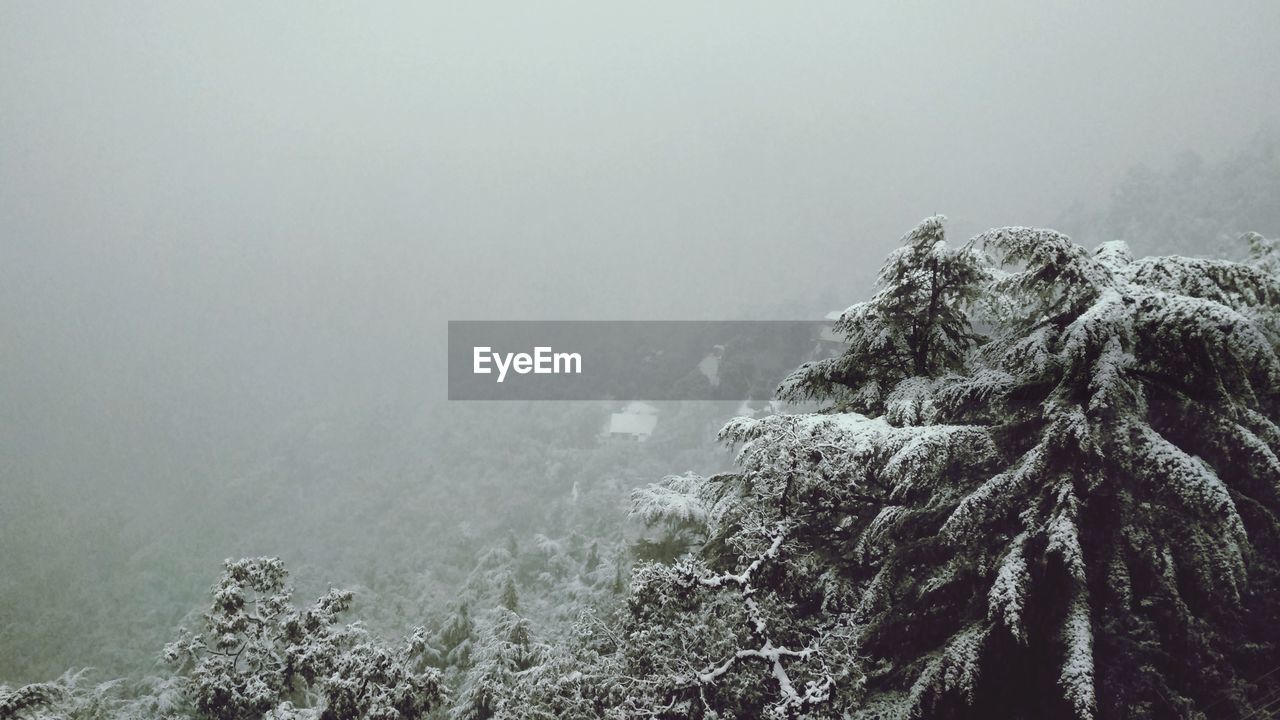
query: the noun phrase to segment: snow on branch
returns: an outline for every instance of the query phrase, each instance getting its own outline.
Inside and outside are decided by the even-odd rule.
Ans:
[[[652,483],[632,491],[630,516],[648,524],[669,520],[687,523],[706,523],[709,513],[705,500],[701,496],[701,491],[706,481],[703,477],[689,473],[681,476],[669,476],[661,483]]]
[[[731,583],[735,584],[742,588],[745,594],[750,594],[753,590],[749,584],[751,577],[766,560],[776,557],[781,546],[786,536],[787,526],[784,522],[778,522],[771,544],[766,550],[738,574],[722,574],[707,578],[699,578],[697,582],[708,587],[719,587]]]

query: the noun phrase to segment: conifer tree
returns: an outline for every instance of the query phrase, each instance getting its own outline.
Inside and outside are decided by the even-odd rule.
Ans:
[[[514,706],[516,697],[517,677],[533,668],[545,654],[545,648],[532,640],[528,621],[511,610],[500,607],[494,610],[475,653],[475,664],[468,674],[449,716],[454,720],[485,720],[496,717],[513,717],[518,711]]]
[[[469,605],[465,602],[461,602],[457,608],[446,620],[439,632],[437,641],[440,648],[440,655],[446,666],[455,667],[465,667],[469,664],[472,645],[472,637],[474,625],[469,613]]]
[[[734,420],[721,435],[740,449],[739,472],[705,478],[682,476],[636,494],[642,517],[701,521],[708,539],[699,552],[670,565],[649,564],[636,571],[625,631],[637,644],[635,670],[652,673],[649,703],[673,717],[709,717],[716,713],[878,718],[1023,717],[1048,718],[1239,717],[1259,710],[1280,688],[1274,666],[1280,475],[1275,321],[1280,285],[1262,266],[1174,257],[1134,260],[1120,243],[1089,252],[1054,231],[1020,227],[992,230],[957,251],[944,246],[939,218],[913,230],[886,265],[876,297],[846,312],[839,326],[851,340],[843,356],[800,368],[780,389],[789,397],[825,400],[826,412]],[[984,268],[978,247],[995,257],[995,267]]]
[[[907,379],[925,380],[959,368],[976,338],[966,312],[979,295],[988,274],[981,255],[970,244],[954,249],[946,244],[943,215],[928,218],[901,239],[902,246],[891,254],[878,275],[878,292],[869,300],[846,309],[833,329],[847,339],[847,349],[838,357],[804,364],[779,389],[779,397],[790,400],[825,399],[837,401],[843,409],[872,414],[881,414],[894,391],[916,393],[920,383],[902,383]]]
[[[292,591],[285,583],[287,572],[278,558],[226,560],[224,573],[212,589],[213,603],[204,617],[205,630],[195,633],[184,630],[178,639],[165,648],[165,657],[185,676],[185,690],[201,716],[218,720],[319,717],[323,720],[353,720],[371,718],[420,718],[441,699],[441,685],[437,671],[419,668],[419,660],[427,644],[422,629],[415,629],[401,647],[388,647],[373,637],[360,624],[338,625],[339,616],[350,607],[352,592],[332,589],[311,606],[299,610],[292,605]]]
[[[500,598],[500,605],[507,610],[514,612],[518,612],[519,608],[519,601],[517,589],[513,577],[509,575],[505,578]]]

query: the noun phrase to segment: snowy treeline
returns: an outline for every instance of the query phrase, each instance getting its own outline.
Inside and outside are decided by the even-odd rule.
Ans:
[[[9,666],[39,669],[45,646],[84,649],[105,671],[73,670],[50,682],[0,684],[0,718],[239,718],[864,717],[1238,717],[1263,711],[1280,691],[1275,632],[1280,432],[1275,423],[1280,253],[1273,238],[1227,230],[1274,225],[1266,189],[1275,175],[1274,138],[1262,134],[1257,151],[1215,167],[1186,161],[1166,177],[1133,172],[1105,211],[1076,219],[1087,237],[1126,237],[1143,251],[1215,246],[1242,261],[1136,256],[1120,241],[1088,249],[1051,230],[1006,227],[951,245],[940,217],[921,222],[886,260],[874,295],[844,311],[836,328],[848,342],[842,355],[801,366],[780,386],[778,396],[820,411],[723,421],[727,408],[697,403],[669,407],[650,442],[618,446],[597,438],[607,408],[562,406],[490,409],[457,408],[434,422],[380,417],[366,429],[345,420],[305,429],[276,463],[214,492],[173,520],[174,537],[307,556],[285,542],[292,524],[269,521],[282,512],[325,529],[345,554],[286,569],[277,557],[228,561],[200,608],[191,609],[199,591],[174,579],[218,575],[217,566],[157,565],[148,551],[131,556],[155,588],[112,585],[107,546],[73,561],[100,564],[101,580],[49,596],[39,590],[58,579],[60,555],[43,555],[38,568],[6,578],[6,603],[39,611],[39,623],[0,622]],[[383,451],[346,456],[337,450],[344,435],[378,437]],[[470,468],[443,498],[419,475]],[[720,426],[720,441],[737,451],[733,472],[662,474],[729,466],[711,440]],[[366,484],[336,510],[328,498],[354,476]],[[334,571],[359,580],[348,590],[324,589]],[[106,624],[113,607],[132,608],[128,626]],[[112,536],[79,521],[63,532]],[[278,528],[281,535],[244,535],[245,527]],[[97,679],[142,667],[129,679]]]
[[[632,524],[649,529],[628,541],[616,531],[579,532],[607,510],[609,490],[584,497],[576,484],[564,503],[563,536],[500,543],[480,556],[452,612],[390,643],[358,621],[358,592],[331,589],[310,605],[296,606],[284,566],[274,557],[228,561],[204,612],[164,650],[165,670],[142,682],[93,684],[72,673],[55,682],[0,689],[0,717],[408,718],[969,717],[1101,718],[1236,717],[1258,711],[1280,691],[1275,674],[1280,544],[1280,426],[1276,425],[1280,289],[1274,242],[1253,234],[1249,262],[1167,257],[1135,259],[1122,242],[1087,250],[1055,231],[1022,227],[994,229],[953,248],[938,216],[913,229],[883,265],[876,294],[844,312],[836,328],[849,340],[843,355],[802,365],[778,389],[782,398],[821,404],[821,411],[734,419],[719,432],[722,442],[737,449],[736,471],[675,475],[632,492]],[[648,557],[632,568],[626,542]],[[642,449],[617,449],[639,463]]]
[[[1061,214],[1054,225],[1091,244],[1118,239],[1126,241],[1138,255],[1176,254],[1194,256],[1206,255],[1240,259],[1246,251],[1238,238],[1246,232],[1258,232],[1270,237],[1280,236],[1280,144],[1280,126],[1271,125],[1260,130],[1247,144],[1220,161],[1209,161],[1188,150],[1177,157],[1163,170],[1141,165],[1130,169],[1115,187],[1105,207],[1094,209],[1078,204]]]

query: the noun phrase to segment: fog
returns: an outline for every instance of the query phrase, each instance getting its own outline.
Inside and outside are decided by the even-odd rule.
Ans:
[[[215,502],[225,484],[241,476],[299,478],[311,469],[292,462],[318,450],[345,456],[338,478],[393,466],[442,494],[473,479],[441,454],[435,419],[448,412],[441,372],[447,319],[812,319],[865,297],[881,259],[920,218],[943,212],[955,240],[1001,224],[1051,225],[1073,204],[1102,208],[1129,167],[1164,167],[1187,149],[1214,163],[1229,157],[1280,112],[1280,3],[1260,2],[988,3],[982,9],[957,3],[734,3],[346,4],[7,3],[0,7],[0,484],[6,624],[46,623],[32,598],[55,596],[82,571],[86,582],[133,583],[120,558],[187,553],[206,558],[289,551],[181,536],[190,517],[239,537],[273,536]],[[340,517],[342,499],[369,487],[335,481],[306,502],[306,517],[276,516],[308,546],[347,537],[313,524],[318,507]],[[82,663],[71,645],[30,651],[4,664],[15,680]],[[171,580],[201,590],[218,568],[206,572]],[[373,522],[365,530],[372,548],[392,526]],[[300,434],[314,444],[283,452],[280,440]],[[161,580],[129,596],[144,605]],[[367,430],[346,435],[336,417]],[[323,419],[329,435],[307,435]]]

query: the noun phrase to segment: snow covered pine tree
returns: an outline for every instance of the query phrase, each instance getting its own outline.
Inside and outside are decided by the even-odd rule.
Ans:
[[[475,654],[475,665],[468,674],[449,715],[452,720],[486,720],[497,717],[510,718],[518,715],[520,698],[517,677],[536,665],[545,648],[534,642],[530,636],[529,622],[507,606],[493,609]]]
[[[186,673],[186,690],[202,716],[219,720],[270,718],[277,720],[409,720],[422,717],[441,700],[442,692],[438,670],[420,667],[427,640],[421,629],[415,630],[401,648],[387,648],[358,624],[338,625],[338,616],[350,606],[352,592],[332,589],[304,611],[292,607],[292,592],[285,584],[287,572],[278,558],[248,558],[225,563],[225,571],[212,590],[213,604],[205,616],[206,632],[194,635],[186,631],[165,649],[165,658]]]
[[[721,431],[724,441],[739,446],[739,472],[704,478],[688,474],[636,492],[635,511],[649,520],[697,518],[706,525],[706,545],[673,565],[649,564],[637,570],[625,625],[632,676],[642,676],[646,712],[660,717],[783,716],[883,718],[1173,718],[1246,716],[1280,696],[1279,654],[1280,434],[1277,419],[1276,311],[1280,305],[1280,281],[1259,266],[1179,257],[1132,259],[1123,245],[1111,242],[1090,253],[1054,231],[1019,227],[987,231],[962,248],[948,248],[939,216],[915,228],[883,267],[875,297],[846,311],[838,325],[850,342],[842,356],[802,366],[779,389],[784,398],[825,401],[823,413],[735,419]]]

